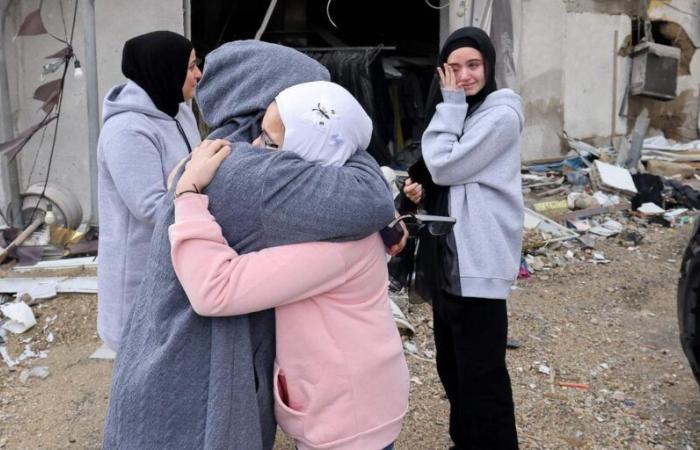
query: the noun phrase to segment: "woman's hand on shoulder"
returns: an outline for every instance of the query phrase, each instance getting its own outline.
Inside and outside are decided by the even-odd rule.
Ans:
[[[177,183],[176,194],[177,195],[186,191],[193,191],[202,192],[205,187],[210,183],[223,161],[231,152],[230,142],[218,138],[217,140],[205,140],[193,150],[190,160],[186,163],[185,170]]]

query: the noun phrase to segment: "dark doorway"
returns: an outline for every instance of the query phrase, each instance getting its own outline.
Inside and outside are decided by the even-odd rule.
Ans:
[[[419,152],[420,136],[424,119],[423,111],[429,83],[432,78],[439,48],[439,11],[420,0],[405,1],[393,0],[333,0],[278,0],[261,40],[294,47],[317,59],[329,69],[332,79],[353,93],[373,119],[375,131],[369,150],[379,163],[404,168],[411,163]],[[255,1],[191,0],[192,40],[199,56],[203,56],[223,43],[240,39],[252,39],[260,27],[270,2]]]

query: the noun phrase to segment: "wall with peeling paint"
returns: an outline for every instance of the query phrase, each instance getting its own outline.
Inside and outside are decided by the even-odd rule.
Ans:
[[[666,37],[674,41],[673,45],[682,48],[681,74],[678,79],[677,98],[667,102],[661,102],[640,98],[631,97],[629,117],[630,124],[643,107],[650,111],[651,127],[661,131],[669,138],[677,140],[694,140],[699,138],[698,127],[698,111],[700,107],[700,49],[700,0],[650,0],[648,10],[649,20],[669,22],[680,25],[681,29],[676,26],[669,27]]]
[[[651,0],[648,11],[650,20],[663,20],[678,23],[687,34],[685,41],[677,39],[675,45],[684,47],[683,74],[678,77],[678,98],[668,102],[631,96],[625,116],[618,116],[620,106],[624,100],[629,78],[630,60],[621,52],[615,56],[614,37],[617,30],[617,50],[623,49],[631,40],[632,18],[644,16],[644,2],[628,0],[511,0],[520,25],[516,38],[520,51],[518,62],[518,89],[523,99],[526,117],[526,127],[523,134],[522,156],[524,160],[555,156],[567,151],[560,138],[563,130],[573,137],[601,144],[610,143],[613,130],[616,136],[626,135],[631,128],[638,113],[646,106],[650,111],[653,126],[661,130],[671,139],[698,139],[698,119],[700,76],[700,57],[697,49],[700,38],[700,0]]]
[[[609,142],[614,129],[616,136],[627,132],[627,121],[617,115],[625,90],[629,72],[629,59],[615,53],[615,32],[617,32],[617,48],[622,47],[624,40],[631,34],[631,20],[628,13],[636,10],[636,3],[623,0],[611,1],[519,0],[513,10],[519,13],[520,33],[516,37],[520,50],[518,62],[518,89],[523,99],[526,121],[522,144],[522,159],[529,160],[556,156],[567,150],[562,140],[563,132],[580,139],[598,140],[603,137]]]
[[[681,25],[686,31],[696,47],[700,47],[700,0],[649,0],[649,5],[647,11],[648,15],[651,20],[662,20],[675,22]]]
[[[533,159],[551,156],[553,152],[558,152],[560,147],[560,137],[564,122],[564,69],[566,25],[566,11],[564,3],[560,1],[541,0],[537,1],[522,1],[521,22],[520,50],[517,70],[519,82],[519,92],[523,99],[526,126],[523,135],[522,147],[524,159]]]
[[[566,18],[566,28],[564,68],[564,130],[571,136],[582,138],[590,138],[598,136],[610,136],[614,129],[617,134],[624,134],[626,130],[626,121],[618,117],[619,106],[623,98],[629,71],[629,59],[618,55],[615,46],[615,35],[617,31],[617,49],[631,28],[631,19],[625,15],[611,15],[588,13],[567,13]],[[617,64],[617,74],[613,71]]]
[[[618,0],[614,1],[608,0],[565,0],[567,12],[572,13],[591,13],[612,15],[621,14],[632,16],[638,16],[644,14],[644,2],[639,0]]]
[[[95,1],[95,10],[98,68],[98,91],[100,106],[107,91],[110,87],[125,80],[121,74],[121,49],[125,40],[133,36],[158,29],[168,29],[183,34],[183,0],[158,0],[135,3],[129,0]],[[19,37],[12,43],[11,38],[24,17],[39,6],[39,0],[22,0],[14,2],[19,6],[13,8],[13,14],[8,23],[8,32],[2,41],[8,52],[9,62],[8,67],[16,133],[39,121],[44,114],[40,109],[41,103],[32,99],[33,92],[41,83],[61,77],[61,69],[42,80],[42,67],[47,61],[45,57],[65,46],[47,35]],[[73,78],[73,67],[70,67],[66,79],[63,103],[50,180],[66,187],[78,197],[82,205],[84,221],[90,217],[90,183],[85,80]],[[19,167],[22,191],[31,184],[45,180],[54,127],[49,125],[41,145],[41,131],[26,146],[21,154]],[[42,19],[50,33],[64,38],[64,27],[61,14],[62,5],[69,34],[75,1],[69,0],[44,2],[42,9]],[[78,59],[84,60],[84,44],[81,2],[79,2],[73,45]],[[0,190],[0,205],[6,205],[5,193]]]

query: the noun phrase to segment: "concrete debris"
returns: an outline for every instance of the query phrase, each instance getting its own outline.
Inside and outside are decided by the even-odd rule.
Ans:
[[[18,362],[10,357],[10,356],[5,345],[0,345],[0,355],[7,366],[11,368],[17,365]]]
[[[640,132],[631,137],[618,140],[627,144],[614,147],[596,147],[564,135],[572,151],[565,156],[524,163],[522,167],[523,191],[526,206],[524,222],[523,255],[519,278],[550,279],[555,268],[584,261],[597,265],[614,263],[596,250],[596,241],[615,238],[618,245],[632,251],[643,245],[647,229],[651,227],[675,227],[694,222],[700,202],[700,176],[695,173],[700,164],[677,162],[685,159],[700,162],[700,140],[684,144],[673,143],[662,136],[644,139],[649,120],[642,112],[637,122]],[[673,158],[662,157],[658,152],[671,153]]]
[[[594,169],[591,173],[593,183],[600,185],[599,188],[613,192],[620,192],[626,194],[636,194],[637,190],[629,170],[610,164],[596,160],[594,164]]]
[[[36,319],[30,307],[25,302],[16,302],[14,303],[5,304],[0,306],[0,310],[7,319],[7,321],[2,325],[4,329],[16,334],[20,334],[25,332],[36,324]]]
[[[635,122],[634,128],[630,137],[630,143],[627,155],[620,154],[619,157],[624,157],[624,161],[620,161],[621,158],[618,158],[619,165],[625,168],[632,170],[636,173],[640,168],[640,164],[642,153],[643,141],[649,128],[650,120],[648,110],[645,108],[638,116]]]
[[[44,379],[48,377],[50,373],[48,367],[44,366],[36,366],[29,369],[24,369],[20,374],[19,379],[22,384],[26,384],[29,378],[35,378]]]
[[[700,140],[684,143],[677,143],[662,136],[656,136],[645,139],[643,144],[642,159],[645,161],[656,160],[676,162],[683,162],[700,161]]]
[[[637,210],[639,212],[650,216],[655,215],[659,215],[665,213],[665,210],[654,203],[648,202],[641,205]]]
[[[109,348],[106,343],[102,343],[102,345],[91,354],[90,357],[92,359],[96,359],[113,360],[116,356],[116,352]]]
[[[51,299],[57,296],[56,283],[38,283],[25,290],[18,291],[16,294],[17,299],[25,302],[31,306],[38,303],[43,300]]]
[[[396,324],[399,329],[403,334],[407,333],[411,335],[415,334],[415,330],[413,326],[409,322],[399,306],[395,303],[393,299],[390,299],[390,305],[393,317]]]
[[[679,176],[684,179],[689,179],[694,177],[696,171],[694,167],[687,164],[657,160],[650,160],[647,164],[647,171],[652,174],[660,176],[669,177]]]
[[[418,349],[416,345],[413,341],[408,340],[403,342],[403,344],[404,350],[410,354],[414,354],[414,355],[418,353]]]

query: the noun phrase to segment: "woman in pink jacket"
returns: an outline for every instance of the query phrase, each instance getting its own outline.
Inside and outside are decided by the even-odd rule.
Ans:
[[[378,233],[358,241],[339,243],[306,243],[272,248],[240,256],[228,245],[208,208],[208,197],[201,193],[231,149],[222,142],[206,142],[195,151],[176,187],[175,222],[169,229],[174,267],[195,312],[205,316],[228,316],[275,308],[277,349],[274,378],[275,415],[280,426],[295,441],[299,449],[337,449],[370,450],[391,449],[399,433],[408,402],[409,377],[400,339],[388,302],[388,277],[384,246]],[[358,149],[368,146],[372,129],[371,121],[352,95],[336,84],[321,81],[297,85],[282,91],[268,109],[263,119],[261,135],[254,143],[262,147],[295,152],[305,159],[325,165],[341,165]]]

